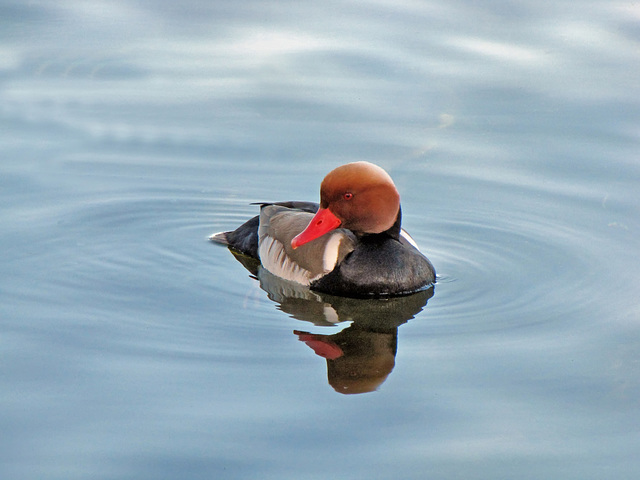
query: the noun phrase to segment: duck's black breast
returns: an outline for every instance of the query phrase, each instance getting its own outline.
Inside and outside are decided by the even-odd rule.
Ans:
[[[376,297],[406,295],[419,291],[435,283],[435,270],[431,262],[414,247],[403,243],[387,235],[382,234],[362,237],[354,250],[332,271],[323,277],[313,282],[310,287],[314,290],[335,295],[355,297]]]

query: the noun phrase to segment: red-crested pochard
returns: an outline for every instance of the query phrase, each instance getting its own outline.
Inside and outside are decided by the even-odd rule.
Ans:
[[[264,268],[276,276],[308,286],[313,290],[330,294],[351,297],[375,297],[405,295],[425,289],[434,283],[436,278],[433,265],[418,249],[416,244],[401,227],[401,211],[399,194],[390,176],[381,168],[369,162],[356,162],[341,166],[331,171],[323,180],[320,191],[320,205],[309,202],[285,202],[260,204],[260,215],[253,218],[233,231],[214,234],[209,239],[259,260]]]

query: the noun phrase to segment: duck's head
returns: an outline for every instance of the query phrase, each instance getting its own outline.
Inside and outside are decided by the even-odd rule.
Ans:
[[[400,210],[400,200],[398,192],[390,176],[381,168],[369,162],[355,162],[338,167],[330,172],[322,182],[320,192],[320,208],[304,231],[292,239],[291,246],[296,248],[339,227],[348,229],[357,234],[372,234],[384,232],[395,224]]]

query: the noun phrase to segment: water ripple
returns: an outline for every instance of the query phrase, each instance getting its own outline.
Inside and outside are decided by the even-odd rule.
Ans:
[[[585,233],[578,227],[532,213],[526,214],[483,217],[476,212],[471,216],[455,212],[446,212],[439,221],[430,222],[427,252],[437,266],[439,275],[436,295],[430,305],[428,318],[442,328],[454,331],[508,329],[528,324],[551,321],[563,312],[592,303],[592,289],[598,280],[597,269],[592,268],[598,253],[598,239],[591,237],[589,245],[585,245]],[[569,305],[568,298],[575,304]]]

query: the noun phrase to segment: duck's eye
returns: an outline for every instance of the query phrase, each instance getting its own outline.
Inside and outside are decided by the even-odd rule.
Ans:
[[[353,198],[353,194],[349,192],[347,192],[343,194],[343,198],[346,200],[351,200]]]

